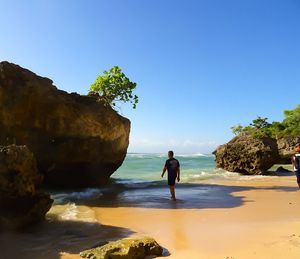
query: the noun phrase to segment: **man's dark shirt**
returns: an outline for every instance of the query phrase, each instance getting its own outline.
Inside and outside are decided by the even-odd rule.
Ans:
[[[168,177],[176,178],[178,169],[180,166],[179,162],[178,160],[174,158],[169,158],[171,159],[166,160],[165,166],[167,169],[168,173]]]

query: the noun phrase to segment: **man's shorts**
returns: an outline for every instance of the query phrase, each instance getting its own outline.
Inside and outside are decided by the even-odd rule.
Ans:
[[[168,175],[168,185],[170,186],[174,186],[175,184],[176,179],[176,175]]]
[[[297,183],[300,183],[300,170],[296,170],[295,172],[297,179]]]

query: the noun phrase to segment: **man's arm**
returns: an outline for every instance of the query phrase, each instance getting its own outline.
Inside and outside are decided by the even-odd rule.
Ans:
[[[295,167],[295,157],[293,156],[291,160],[293,167]]]
[[[177,180],[179,183],[180,179],[180,167],[178,167],[177,172]]]
[[[161,176],[162,177],[163,177],[167,169],[167,168],[168,167],[164,166]]]

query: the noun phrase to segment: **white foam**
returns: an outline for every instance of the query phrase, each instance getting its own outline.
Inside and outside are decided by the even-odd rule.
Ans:
[[[176,157],[210,157],[211,155],[199,153],[194,153],[196,154],[177,154]]]
[[[82,191],[81,191],[66,193],[55,194],[51,195],[51,198],[54,199],[54,204],[57,204],[68,201],[73,200],[85,199],[90,198],[97,198],[101,196],[102,194],[102,193],[99,189],[95,188],[88,188]]]
[[[152,181],[150,181],[139,179],[117,179],[115,180],[117,183],[124,184],[135,184],[148,183]]]
[[[271,176],[263,175],[243,175],[239,173],[229,172],[230,171],[225,171],[221,169],[222,170],[218,170],[219,172],[217,174],[219,177],[230,180],[245,180],[249,181],[253,180],[264,179],[269,177]]]
[[[138,158],[144,158],[145,156],[145,154],[140,154],[136,153],[138,154],[132,153],[133,154],[128,153],[127,156],[127,157]]]
[[[187,182],[191,183],[192,182],[196,183],[204,180],[213,179],[221,179],[239,181],[243,181],[243,180],[247,181],[263,179],[270,177],[271,176],[263,175],[242,175],[238,173],[231,172],[225,171],[221,169],[216,169],[213,171],[202,171],[199,169],[192,169],[188,170],[184,170],[182,174],[181,173],[181,178],[183,182]]]
[[[86,206],[78,206],[74,203],[66,203],[68,204],[60,205],[54,205],[50,210],[47,215],[47,218],[51,220],[54,217],[56,219],[64,221],[81,221],[88,222],[92,223],[97,221],[95,216],[95,212],[93,210]]]
[[[186,175],[183,173],[181,174],[181,178],[182,182],[189,183],[196,183],[200,181],[209,179],[217,177],[215,176],[217,175],[213,172],[209,171],[201,171],[200,168],[198,172],[193,169],[192,170],[188,170],[184,172],[190,171],[192,172]]]
[[[58,215],[60,219],[65,220],[77,220],[78,216],[77,218],[78,213],[77,206],[76,207],[75,203],[72,203],[67,205],[65,210],[64,210]]]
[[[129,153],[128,152],[127,157],[134,158],[141,158],[152,157],[156,157],[163,158],[163,157],[167,158],[167,153]],[[212,157],[214,156],[210,154],[196,153],[182,153],[176,154],[175,152],[175,157],[208,157]]]
[[[158,158],[167,157],[167,154],[157,153],[128,153],[127,156],[129,158]]]

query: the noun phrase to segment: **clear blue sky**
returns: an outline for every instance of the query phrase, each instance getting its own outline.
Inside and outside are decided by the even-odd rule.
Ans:
[[[246,125],[258,115],[268,117],[271,121],[283,119],[283,110],[295,108],[299,103],[300,69],[300,1],[294,0],[194,0],[109,0],[105,1],[97,0],[0,0],[1,13],[0,18],[0,60],[7,60],[28,68],[38,74],[51,78],[56,86],[67,91],[86,94],[89,86],[100,73],[114,65],[119,65],[131,80],[137,82],[140,102],[136,110],[132,110],[129,106],[122,105],[122,114],[132,121],[130,152],[164,152],[169,149],[173,149],[177,152],[206,153],[211,152],[216,146],[229,140],[232,136],[230,127],[239,123]]]

